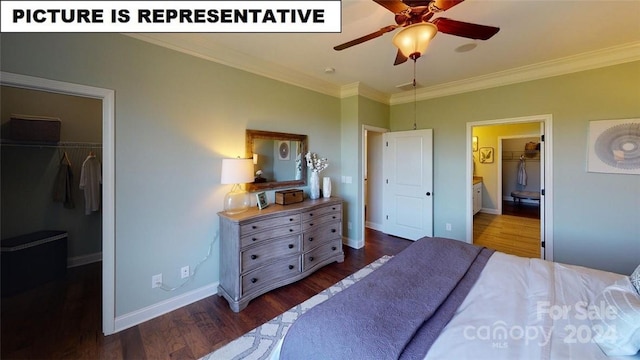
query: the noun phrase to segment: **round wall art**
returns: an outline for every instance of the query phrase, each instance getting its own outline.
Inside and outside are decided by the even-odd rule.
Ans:
[[[640,119],[630,119],[626,120],[614,120],[594,121],[590,122],[589,137],[590,142],[588,170],[594,172],[619,173],[632,174],[640,174]]]

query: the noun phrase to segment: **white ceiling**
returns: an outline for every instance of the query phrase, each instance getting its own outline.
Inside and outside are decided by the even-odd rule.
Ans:
[[[452,93],[509,83],[628,61],[640,60],[640,0],[468,0],[434,17],[443,16],[457,20],[499,27],[500,31],[492,39],[475,41],[438,32],[423,56],[417,60],[417,80],[422,94],[435,93]],[[413,78],[413,63],[409,61],[397,66],[393,65],[397,49],[390,43],[395,31],[343,51],[332,50],[334,46],[375,31],[384,26],[395,24],[393,14],[371,0],[342,0],[342,32],[325,34],[304,33],[236,34],[213,33],[129,34],[134,37],[221,63],[332,95],[344,94],[345,89],[356,88],[388,102],[402,102],[402,96],[413,98],[413,91],[400,90],[397,85],[410,83]],[[476,42],[477,48],[467,52],[455,51],[459,46]],[[335,73],[325,73],[325,68],[335,68]]]

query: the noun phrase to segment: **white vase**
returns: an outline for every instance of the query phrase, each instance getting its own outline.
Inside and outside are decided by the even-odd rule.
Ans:
[[[310,199],[318,199],[320,196],[320,192],[319,177],[317,172],[313,171],[312,170],[310,177],[310,185],[309,183],[310,189]]]
[[[323,177],[323,197],[325,198],[329,198],[331,195],[331,181],[330,177]]]

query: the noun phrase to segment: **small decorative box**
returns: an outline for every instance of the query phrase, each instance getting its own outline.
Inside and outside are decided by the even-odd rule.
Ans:
[[[303,191],[298,189],[291,189],[289,190],[275,191],[275,202],[278,204],[285,205],[302,202],[303,200]]]

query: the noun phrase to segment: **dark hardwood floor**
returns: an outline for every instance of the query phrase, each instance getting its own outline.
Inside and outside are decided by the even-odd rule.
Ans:
[[[97,263],[69,269],[64,280],[52,282],[33,290],[1,300],[1,359],[192,359],[202,357],[314,295],[384,255],[394,255],[410,245],[410,241],[386,235],[373,230],[366,229],[366,247],[356,250],[345,246],[345,262],[329,264],[308,277],[290,285],[274,290],[250,302],[246,309],[238,313],[232,312],[224,298],[212,296],[113,335],[103,337],[101,321],[101,264]]]

